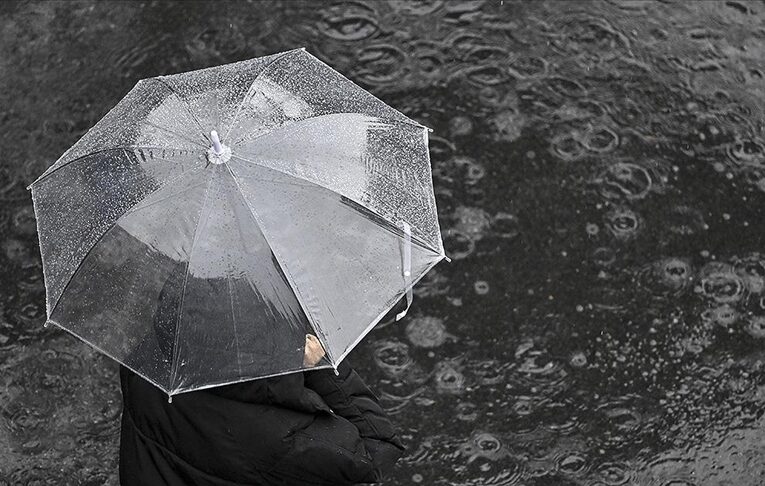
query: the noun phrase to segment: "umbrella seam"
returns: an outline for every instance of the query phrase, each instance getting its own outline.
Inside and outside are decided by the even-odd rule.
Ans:
[[[434,252],[439,258],[435,260],[432,264],[428,265],[425,270],[421,272],[417,278],[410,280],[410,284],[406,285],[404,291],[412,287],[426,274],[428,270],[434,266],[446,256],[439,252],[434,251],[432,248],[427,247],[426,250]],[[338,365],[347,354],[349,350],[353,349],[361,340],[379,321],[385,314],[385,311],[377,317],[377,318],[344,353],[338,360],[334,365]],[[257,216],[255,216],[253,209],[249,205],[249,203],[244,196],[242,192],[232,168],[227,165],[228,168],[237,183],[238,188],[249,209],[253,212],[253,217],[256,218],[257,223]],[[394,227],[393,225],[387,226],[379,225],[373,221],[371,221],[382,229],[391,231],[398,236],[400,236],[397,231],[392,231],[393,227],[398,230],[398,227]],[[367,219],[365,215],[352,206],[348,206],[351,211],[357,212],[361,217],[365,217]],[[280,264],[285,272],[290,278],[291,282],[294,280],[291,275],[287,268]],[[335,193],[332,190],[320,185],[315,186],[324,190]],[[296,285],[292,284],[293,290],[297,295],[299,291]],[[312,316],[307,310],[307,309],[304,305],[304,311],[308,315],[310,320]],[[387,223],[391,223],[388,220],[382,217],[383,216],[377,215]],[[287,174],[289,177],[295,178],[293,175]],[[281,172],[275,169],[271,169],[279,172]],[[422,246],[420,243],[418,246]],[[396,299],[392,302],[394,302],[398,299]],[[331,354],[329,358],[332,358]],[[268,169],[272,168],[266,167]],[[261,225],[258,223],[259,227]],[[373,211],[369,211],[375,213]],[[386,309],[386,311],[390,309]]]
[[[200,219],[198,220],[191,246],[185,272],[184,279],[178,311],[173,349],[171,360],[171,368],[170,387],[171,391],[175,386],[178,364],[177,355],[180,330],[182,319],[183,306],[185,298],[186,290],[189,274],[190,265],[193,257],[193,252],[199,237],[199,231],[208,201],[210,188],[212,185],[212,177],[208,182],[208,186],[205,191],[202,207],[200,211]],[[209,212],[205,217],[205,224],[209,216]]]
[[[435,187],[429,147],[429,141],[430,137],[427,131],[423,133],[425,147],[427,147],[426,154],[428,165],[428,176],[430,188],[430,192],[428,196],[432,205],[433,210],[435,213],[435,222],[439,245],[440,245],[440,249],[439,253],[446,256],[444,247],[443,246],[443,239],[441,236],[441,228],[438,216],[438,211],[437,202],[435,196]],[[451,261],[452,260],[447,257],[447,261]]]
[[[71,335],[106,356],[116,361],[147,381],[163,391],[168,392],[160,384],[131,366],[125,363],[94,343],[70,330],[57,321],[52,319],[48,319],[45,321],[51,323],[60,329]]]
[[[325,346],[328,356],[332,358],[329,348],[328,341],[321,327],[319,326],[318,321],[309,310],[293,276],[286,266],[282,263],[276,252],[266,236],[262,226],[254,210],[245,196],[237,178],[231,167],[226,165],[237,187],[239,193],[246,206],[250,212],[258,228],[261,232],[273,255],[279,266],[288,278],[288,284],[305,313],[309,323],[315,332],[324,338]]]
[[[94,246],[99,243],[102,238],[125,216],[138,210],[153,206],[153,205],[166,199],[166,198],[147,204],[138,209],[138,207],[152,195],[170,185],[176,182],[185,176],[192,174],[198,169],[201,169],[201,165],[190,169],[164,182],[155,189],[150,192],[132,206],[126,209],[105,231],[93,245]],[[95,229],[93,224],[88,227],[88,233],[92,232]],[[78,252],[83,248],[82,243],[78,248]],[[87,253],[83,259],[87,257]]]
[[[338,364],[355,348],[368,333],[372,331],[379,322],[395,305],[401,297],[408,289],[412,288],[438,263],[446,257],[440,254],[438,258],[424,268],[416,279],[412,279],[410,284],[406,284],[401,294],[393,297],[385,307],[384,311],[377,316],[372,322],[340,356],[338,360]]]
[[[276,109],[280,107],[279,103],[274,103],[270,100],[267,100],[271,106],[269,111],[261,111],[257,114],[260,116],[263,117],[270,115],[276,111]],[[275,125],[270,126],[270,127],[266,125],[264,120],[259,119],[258,121],[261,123],[261,127],[264,127],[265,132],[258,136],[253,139],[253,140],[258,138],[263,135],[273,132],[273,131],[279,127]],[[237,142],[235,143],[229,143],[232,147],[240,144],[242,142]],[[226,134],[230,136],[230,133]],[[239,140],[244,140],[243,138]]]
[[[60,166],[49,172],[43,174],[38,178],[27,186],[26,189],[28,190],[32,188],[32,186],[46,179],[58,171],[74,163],[89,157],[111,151],[123,150],[169,150],[183,152],[193,153],[196,151],[194,150],[181,149],[176,147],[141,146],[133,145],[125,145],[123,146],[119,146],[107,148],[84,154]]]
[[[164,131],[171,135],[204,148],[204,145],[199,142],[194,140],[179,133],[152,122],[147,119],[140,122],[140,124],[146,124],[150,126]]]
[[[226,140],[230,134],[243,106],[245,101],[254,89],[256,80],[257,82],[265,71],[275,63],[286,56],[302,49],[298,48],[286,52],[274,59],[266,65],[263,68],[252,80],[246,92],[238,104],[235,114],[230,123],[225,135],[222,137],[222,141]]]
[[[239,372],[239,376],[243,375],[241,364],[241,354],[235,314],[236,312],[234,303],[235,299],[233,293],[233,288],[230,277],[227,273],[226,278],[227,280],[229,293],[232,316],[232,320],[236,350],[237,363],[237,367]]]
[[[407,121],[397,120],[385,117],[376,116],[358,112],[333,112],[329,113],[323,113],[296,120],[292,123],[288,125],[281,125],[272,127],[271,129],[253,138],[239,141],[230,144],[233,148],[247,142],[251,142],[270,134],[276,130],[281,128],[288,129],[299,128],[299,123],[311,120],[315,120],[322,117],[338,115],[360,115],[376,119],[391,125],[395,124],[406,125],[414,128],[430,130],[429,128],[418,124]],[[274,144],[267,146],[268,148],[276,144]]]
[[[325,350],[331,361],[333,361],[331,352],[329,348],[329,343],[322,329],[313,315],[309,310],[301,293],[294,279],[275,251],[273,245],[269,242],[262,225],[259,220],[254,210],[245,196],[243,191],[235,174],[229,164],[226,164],[228,171],[235,183],[238,191],[241,197],[252,216],[258,228],[261,232],[273,255],[282,270],[288,278],[288,284],[294,294],[314,331],[323,338]]]
[[[159,129],[188,142],[204,148],[203,144],[186,137],[179,133],[151,122],[147,118],[134,125],[139,127],[141,123],[145,123],[155,128]],[[75,161],[113,148],[124,148],[122,147],[113,147],[111,148],[90,152],[65,163],[48,173],[44,173],[36,180],[31,184],[33,184]],[[90,132],[120,104],[118,103],[100,120],[83,135],[74,145],[58,158],[54,164],[60,160],[76,147],[79,142],[83,140],[86,135]],[[162,82],[181,103],[187,110],[196,123],[201,128],[199,121],[194,116],[185,102],[168,84],[156,77],[148,80],[156,79]],[[139,80],[136,86],[140,83],[147,80]],[[155,147],[159,149],[167,149],[160,147]],[[202,128],[202,134],[206,137]],[[174,147],[168,149],[177,150]],[[137,146],[134,148],[143,148]]]
[[[203,181],[193,185],[180,190],[162,198],[151,202],[139,208],[133,207],[124,212],[122,216],[124,216],[130,213],[148,208],[172,198],[176,197],[181,194],[189,190],[200,186],[205,184],[207,182]]]
[[[367,207],[351,198],[340,193],[316,181],[305,178],[300,178],[290,173],[254,161],[232,153],[232,158],[238,159],[244,162],[250,163],[257,166],[262,167],[287,176],[296,180],[309,182],[309,184],[294,184],[295,185],[306,187],[313,187],[309,185],[310,183],[314,186],[330,192],[357,204],[388,223],[389,227],[377,225],[390,230],[398,229],[394,223],[389,221],[387,217],[372,209]],[[413,235],[412,241],[422,248],[440,255],[441,252],[433,248],[419,237]],[[384,199],[379,200],[387,207],[391,207],[384,204]],[[399,235],[398,231],[394,231],[395,235]],[[273,182],[278,184],[279,182]]]
[[[111,230],[121,221],[124,216],[137,210],[136,207],[153,194],[170,184],[191,173],[195,170],[202,167],[200,166],[195,169],[191,169],[167,181],[146,195],[143,199],[127,210],[110,224],[103,233],[98,237],[85,254],[80,262],[74,270],[71,276],[62,290],[55,304],[52,305],[49,316],[50,317],[56,309],[68,287],[92,251]],[[82,249],[82,244],[78,247],[78,251]]]
[[[415,125],[428,130],[433,131],[430,127],[425,126],[407,116],[403,113],[382,100],[369,91],[365,89],[337,70],[317,57],[311,54],[306,51],[308,55],[331,70],[335,72],[355,87],[367,94],[380,103],[385,106],[404,117],[406,121],[402,122]]]
[[[246,377],[231,381],[225,381],[204,385],[197,387],[182,388],[173,391],[172,395],[175,396],[181,394],[222,386],[250,381],[287,375],[307,371],[326,369],[332,369],[333,365],[317,365],[312,367],[302,367],[290,370],[254,377]]]
[[[163,78],[161,75],[151,79],[156,79],[169,89],[174,96],[179,100],[191,117],[195,122],[199,128],[202,135],[209,141],[208,135],[198,119],[192,111],[190,106],[186,100],[167,82]]]
[[[344,115],[342,114],[369,116],[361,113],[347,112],[325,114],[311,117],[300,120],[293,124],[284,127],[285,132],[298,128],[300,123],[307,120],[315,120],[323,116]],[[364,167],[370,170],[387,181],[391,182],[391,186],[400,189],[397,181],[391,178],[382,172],[370,166],[363,157]],[[423,192],[433,191],[432,177],[425,182],[416,177],[412,178]],[[427,133],[424,131],[425,139],[425,146],[429,172],[432,170],[430,162],[427,139]],[[267,149],[272,147],[284,140],[289,133],[285,133],[283,137],[260,149]],[[271,130],[245,142],[249,143],[253,142],[275,131]],[[375,117],[387,123],[407,124],[404,122],[383,118]],[[427,201],[430,210],[431,209],[436,213],[436,207],[434,198]],[[315,184],[337,193],[337,191],[326,186],[318,181],[309,181]],[[241,146],[245,141],[232,144],[232,147]],[[256,164],[257,163],[241,156],[237,157],[241,159]],[[437,234],[440,234],[440,229],[437,224]],[[385,204],[387,201],[381,199],[381,204]],[[426,184],[430,181],[430,187]],[[398,191],[403,195],[405,195],[402,191]],[[426,127],[417,126],[421,129]],[[436,254],[441,252],[435,250]],[[286,174],[284,171],[278,171]],[[395,209],[389,206],[388,208]]]
[[[220,104],[219,93],[221,73],[222,69],[216,69],[215,85],[216,89],[213,90],[215,101],[215,125],[216,129],[220,129],[221,121],[221,109]]]
[[[56,160],[53,165],[64,157],[73,150],[82,139],[95,128],[105,119],[119,107],[122,102],[137,88],[139,84],[145,81],[143,78],[136,83],[136,85],[127,93],[128,94],[115,105],[95,124],[87,130],[83,136],[79,139]],[[64,164],[53,171],[49,173],[43,173],[37,180],[33,181],[27,189],[33,184],[46,177],[62,167],[67,165],[75,160],[85,157],[91,154],[86,154],[84,155]],[[177,134],[167,129],[163,129],[176,136]],[[98,153],[98,151],[92,153]]]
[[[46,303],[46,318],[50,318],[51,314],[51,311],[47,296],[48,296],[49,292],[48,287],[49,282],[49,278],[47,275],[45,262],[46,258],[44,256],[42,251],[40,249],[41,262],[42,269],[43,273],[43,278],[46,294],[45,305]],[[38,244],[39,248],[42,249],[42,243],[40,227],[40,218],[35,217]],[[34,191],[31,198],[33,205],[33,212],[36,216],[37,212],[37,203],[34,196]]]

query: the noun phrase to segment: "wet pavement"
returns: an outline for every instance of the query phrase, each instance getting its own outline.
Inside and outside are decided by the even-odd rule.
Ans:
[[[394,107],[431,128],[432,163],[445,249],[454,261],[441,263],[416,287],[414,305],[404,321],[381,324],[349,357],[392,415],[409,450],[384,483],[391,485],[759,486],[765,483],[765,126],[765,3],[752,1],[688,2],[681,1],[543,2],[418,0],[414,1],[238,3],[70,2],[4,3],[0,19],[0,143],[4,154],[0,169],[0,484],[116,484],[118,425],[121,409],[116,365],[64,333],[45,326],[44,288],[30,197],[24,188],[128,92],[138,79],[230,62],[303,46]]]

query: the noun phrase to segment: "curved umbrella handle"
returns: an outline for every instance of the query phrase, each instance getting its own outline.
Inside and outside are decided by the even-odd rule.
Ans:
[[[397,314],[395,320],[398,321],[406,315],[411,305],[413,298],[411,282],[411,228],[409,224],[402,221],[403,228],[405,237],[403,246],[402,257],[402,273],[407,286],[406,293],[407,306],[404,310]]]

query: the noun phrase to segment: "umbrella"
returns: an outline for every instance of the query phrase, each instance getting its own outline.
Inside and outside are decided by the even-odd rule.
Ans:
[[[396,111],[301,48],[272,55],[206,69],[142,80],[107,114],[30,186],[36,215],[46,291],[47,320],[136,372],[169,395],[246,380],[301,371],[306,334],[317,335],[327,355],[315,368],[335,367],[404,295],[410,308],[412,286],[445,256],[437,217],[428,150],[428,128]]]

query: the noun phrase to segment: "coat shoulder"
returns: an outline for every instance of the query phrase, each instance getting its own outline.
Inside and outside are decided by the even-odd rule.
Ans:
[[[123,402],[123,427],[120,448],[120,461],[130,465],[137,475],[144,473],[151,477],[151,472],[160,469],[183,469],[185,464],[199,470],[203,474],[229,481],[233,484],[261,484],[253,480],[260,478],[290,451],[293,446],[292,436],[312,423],[317,415],[268,404],[245,402],[206,392],[193,392],[177,395],[169,404],[166,394],[134,373],[121,371]],[[154,450],[153,454],[147,456],[147,450]]]

